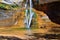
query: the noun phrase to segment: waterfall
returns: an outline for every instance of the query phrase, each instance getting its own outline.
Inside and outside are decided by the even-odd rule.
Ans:
[[[26,26],[27,28],[30,28],[31,21],[33,17],[33,14],[34,14],[32,10],[32,0],[29,1],[30,4],[30,8],[28,7],[28,0],[26,1],[26,5],[25,6],[26,6],[26,15],[25,16],[26,16]],[[28,9],[31,12],[28,14]],[[29,9],[28,8],[29,8]],[[28,18],[29,17],[29,18]]]
[[[25,15],[26,17],[25,18],[26,28],[30,28],[28,26],[28,0],[26,0],[26,4],[25,5],[26,11]]]
[[[30,0],[30,17],[29,22],[29,26],[30,28],[31,21],[33,17],[34,12],[33,14],[32,10],[32,7],[33,3],[32,5],[32,0]]]

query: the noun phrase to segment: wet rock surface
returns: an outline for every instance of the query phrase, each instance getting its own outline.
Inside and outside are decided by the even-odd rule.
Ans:
[[[21,39],[16,37],[4,36],[0,36],[0,40],[23,40]]]
[[[41,38],[39,37],[43,38],[54,39],[60,39],[60,34],[44,34],[42,35],[38,33],[34,33],[34,36],[38,38]]]
[[[53,27],[52,27],[50,31],[50,32],[59,33],[60,33],[60,25],[59,27],[57,26]]]
[[[28,40],[60,40],[60,34],[45,34],[37,33],[33,33],[33,35],[27,35],[29,36]]]

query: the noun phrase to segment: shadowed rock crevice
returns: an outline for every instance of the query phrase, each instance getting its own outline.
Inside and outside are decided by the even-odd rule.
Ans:
[[[40,4],[39,3],[35,4],[34,0],[33,3],[34,1],[33,6],[33,8],[37,9],[36,10],[45,12],[46,15],[47,13],[47,15],[51,21],[55,23],[60,24],[60,1],[56,1],[48,3]]]

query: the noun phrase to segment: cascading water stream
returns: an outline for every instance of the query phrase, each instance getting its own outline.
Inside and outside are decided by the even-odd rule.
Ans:
[[[29,30],[31,22],[31,21],[33,17],[33,13],[34,14],[32,10],[32,0],[29,1],[30,5],[30,9],[28,6],[28,0],[26,2],[26,16],[25,14],[26,18],[26,26]],[[30,11],[28,15],[28,9]]]
[[[33,0],[30,0],[30,17],[29,22],[29,26],[30,28],[31,21],[33,17],[33,13],[34,14],[32,10],[32,4],[33,6],[32,1]]]
[[[32,0],[26,0],[25,8],[26,7],[26,13],[25,16],[26,16],[25,23],[26,23],[26,28],[27,28],[27,35],[31,35],[33,33],[31,32],[30,25],[31,25],[32,18],[33,18],[34,12],[32,11]],[[28,4],[30,4],[28,5]],[[29,6],[29,5],[31,5]],[[28,12],[28,11],[30,11]],[[28,2],[29,1],[29,2]]]
[[[26,28],[28,28],[28,0],[26,0],[26,4],[25,5],[26,11],[25,15],[26,17],[25,21],[26,25]]]

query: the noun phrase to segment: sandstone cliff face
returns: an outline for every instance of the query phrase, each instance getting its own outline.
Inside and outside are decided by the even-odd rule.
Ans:
[[[51,27],[49,28],[59,25],[57,24],[52,22],[48,17],[43,11],[41,11],[33,10],[36,12],[37,18],[35,18],[36,21],[39,28],[44,27],[42,28],[46,27],[44,28],[48,28]]]

